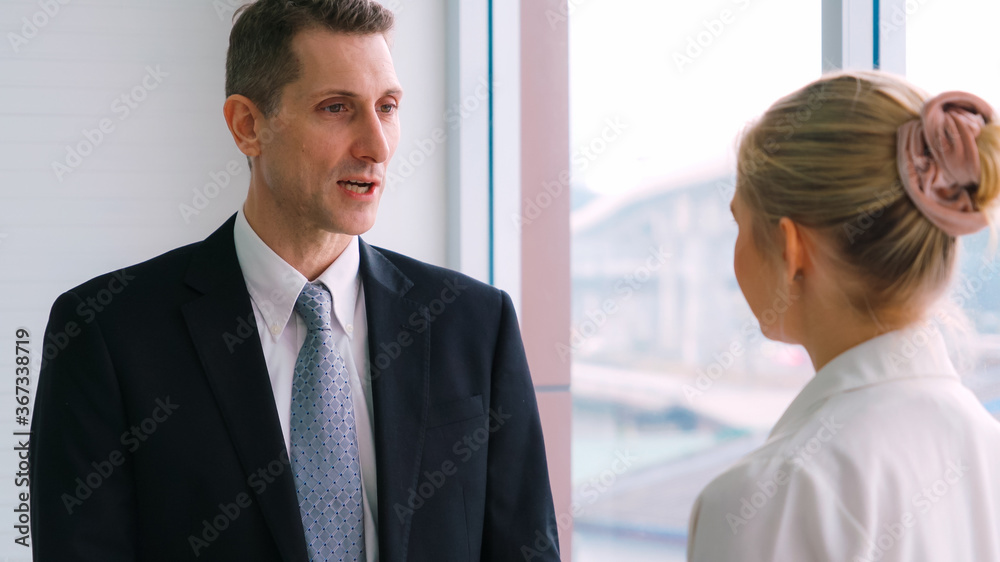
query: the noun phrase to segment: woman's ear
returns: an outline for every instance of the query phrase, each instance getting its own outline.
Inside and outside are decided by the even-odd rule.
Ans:
[[[779,227],[782,232],[784,243],[782,256],[786,281],[789,285],[802,278],[808,261],[807,251],[803,234],[802,227],[787,217],[782,217],[779,221]]]

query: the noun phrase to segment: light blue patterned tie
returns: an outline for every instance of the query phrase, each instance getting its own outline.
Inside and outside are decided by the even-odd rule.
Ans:
[[[332,297],[327,288],[319,283],[307,283],[297,299],[295,309],[305,321],[307,334],[295,365],[291,411],[291,458],[302,519],[311,562],[365,562],[361,476],[353,404],[345,362],[333,342],[331,327]]]

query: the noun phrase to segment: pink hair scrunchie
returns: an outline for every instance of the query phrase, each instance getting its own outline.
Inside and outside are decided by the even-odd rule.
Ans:
[[[900,125],[897,135],[897,162],[903,186],[920,211],[933,223],[949,235],[958,236],[976,232],[988,225],[987,216],[978,209],[968,188],[979,185],[981,178],[979,151],[975,140],[984,126],[994,120],[994,112],[991,106],[979,97],[965,92],[954,91],[943,93],[927,101],[919,118]]]

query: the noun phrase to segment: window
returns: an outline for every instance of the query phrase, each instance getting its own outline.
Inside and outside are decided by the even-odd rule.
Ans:
[[[734,278],[732,263],[736,229],[728,210],[734,187],[735,140],[745,125],[780,97],[821,76],[820,2],[723,0],[698,3],[663,2],[659,0],[592,0],[577,5],[570,18],[571,141],[573,202],[572,225],[572,286],[573,497],[575,505],[574,561],[631,560],[684,560],[689,511],[696,496],[712,477],[758,444],[813,371],[803,348],[774,343],[763,338]]]
[[[1000,57],[991,46],[990,24],[1000,18],[1000,5],[977,0],[938,3],[906,0],[823,2],[720,0],[698,4],[665,3],[654,0],[595,0],[575,3],[570,22],[572,178],[572,337],[573,454],[574,560],[684,560],[689,510],[696,495],[716,474],[761,443],[766,433],[814,372],[803,348],[765,340],[743,298],[732,272],[732,248],[736,230],[726,208],[733,192],[734,145],[741,129],[772,102],[841,63],[868,68],[878,59],[933,95],[953,88],[974,92],[1000,109]],[[1000,359],[1000,253],[994,253],[989,231],[962,240],[963,250],[950,301],[960,306],[975,330],[964,347],[953,346],[953,359],[965,382],[995,416],[1000,417],[1000,383],[995,381]],[[828,47],[842,51],[823,52],[820,28],[837,29]],[[821,8],[835,6],[848,18],[821,20]]]
[[[904,9],[898,10],[891,24],[898,27],[900,21],[905,21],[906,35],[906,70],[908,78],[932,95],[951,90],[965,90],[982,97],[996,109],[1000,111],[1000,75],[995,71],[1000,65],[1000,56],[991,39],[993,28],[991,24],[1000,18],[1000,4],[978,0],[953,0],[946,3],[907,1]],[[992,252],[989,232],[985,231],[963,239],[959,271],[951,295],[952,302],[960,305],[975,329],[968,348],[956,358],[956,368],[962,373],[964,381],[979,397],[996,417],[1000,417],[1000,382],[997,377],[1000,360],[1000,255]]]

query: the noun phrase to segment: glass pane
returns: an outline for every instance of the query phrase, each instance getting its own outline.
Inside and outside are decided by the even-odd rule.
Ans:
[[[907,10],[897,16],[897,21],[906,18],[907,78],[932,95],[951,90],[965,90],[983,98],[1000,112],[1000,51],[995,48],[994,27],[1000,16],[1000,3],[993,0],[949,0],[949,2],[907,2]],[[961,307],[975,327],[970,353],[955,362],[965,381],[996,418],[1000,418],[1000,299],[1000,256],[991,252],[990,232],[984,232],[964,238],[959,272],[950,298]]]
[[[684,560],[689,510],[701,488],[731,463],[757,446],[813,371],[804,349],[764,340],[734,278],[732,263],[736,228],[728,209],[734,186],[735,140],[744,126],[776,100],[821,74],[821,2],[725,0],[690,2],[654,0],[590,0],[570,4],[571,126],[573,177],[572,253],[573,303],[572,347],[574,529],[574,561],[582,562],[616,560]]]

